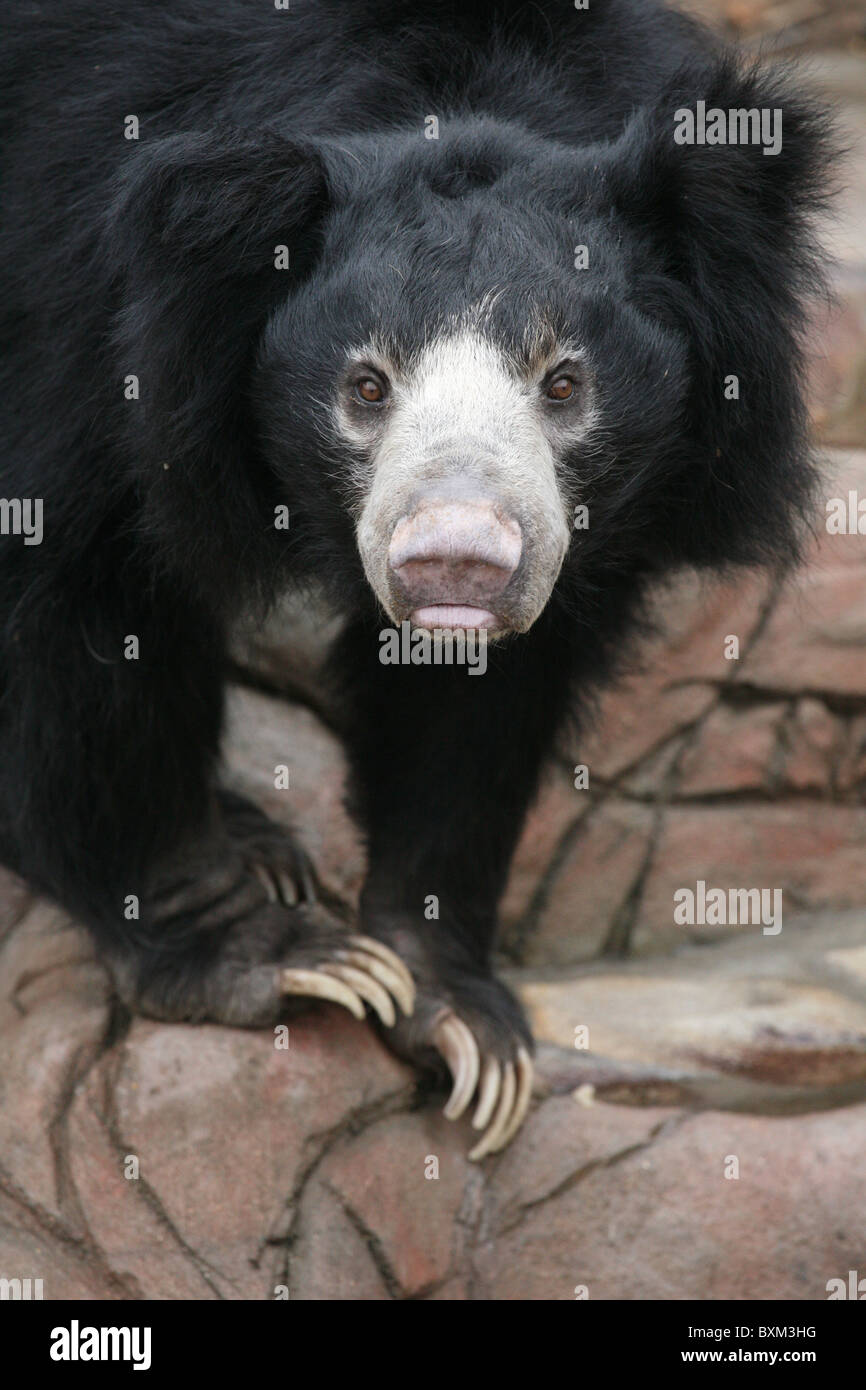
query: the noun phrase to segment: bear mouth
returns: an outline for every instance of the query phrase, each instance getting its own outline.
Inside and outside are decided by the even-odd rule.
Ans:
[[[488,609],[466,604],[435,604],[414,609],[409,616],[413,627],[431,630],[437,629],[487,631],[493,634],[503,631],[504,626],[501,620]]]

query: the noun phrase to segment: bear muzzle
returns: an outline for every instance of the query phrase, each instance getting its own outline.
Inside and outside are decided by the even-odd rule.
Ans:
[[[390,541],[388,557],[391,584],[404,603],[414,626],[425,628],[460,628],[496,630],[503,627],[502,598],[519,564],[523,548],[521,530],[517,521],[491,500],[485,498],[453,500],[429,498],[397,522]]]

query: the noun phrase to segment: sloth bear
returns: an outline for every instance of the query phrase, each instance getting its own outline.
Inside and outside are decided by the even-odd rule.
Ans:
[[[801,388],[804,305],[823,273],[812,222],[823,201],[831,145],[825,117],[783,77],[746,66],[691,21],[649,0],[337,0],[116,3],[70,0],[7,8],[2,21],[3,533],[0,551],[0,859],[89,925],[127,1007],[159,1018],[262,1027],[316,997],[372,1017],[399,1055],[451,1075],[450,1118],[474,1104],[475,1158],[503,1147],[527,1113],[532,1042],[518,1004],[491,972],[498,903],[525,813],[561,727],[613,671],[649,581],[672,568],[791,560],[815,485]],[[217,779],[228,636],[238,613],[320,585],[347,620],[330,658],[340,685],[352,809],[365,836],[369,868],[357,921],[327,898],[299,844],[252,805],[220,788]],[[484,674],[448,661],[384,663],[380,635],[403,630],[484,641]],[[21,534],[36,507],[41,534]]]

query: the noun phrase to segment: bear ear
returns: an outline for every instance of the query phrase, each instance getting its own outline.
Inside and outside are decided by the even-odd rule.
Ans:
[[[784,74],[742,69],[725,53],[681,70],[656,104],[635,114],[608,159],[596,166],[607,199],[654,247],[654,264],[664,268],[642,284],[643,306],[681,331],[689,348],[690,384],[669,537],[674,559],[700,566],[791,558],[811,508],[815,475],[808,442],[802,344],[809,307],[824,291],[824,262],[814,224],[830,197],[835,138],[827,114],[793,89]],[[728,138],[726,143],[708,143],[710,123]]]
[[[269,312],[317,262],[328,195],[324,166],[315,146],[288,141],[270,131],[255,135],[221,130],[169,136],[137,151],[109,209],[102,249],[121,300],[115,334],[115,355],[121,376],[136,374],[140,393],[133,420],[128,419],[128,447],[145,507],[144,525],[179,565],[193,548],[200,566],[224,570],[249,548],[250,527],[262,530],[261,496],[256,497],[256,481],[265,486],[264,468],[256,461],[247,392],[248,373]],[[190,528],[196,515],[207,535],[191,548]],[[206,516],[201,513],[204,498],[215,499]]]

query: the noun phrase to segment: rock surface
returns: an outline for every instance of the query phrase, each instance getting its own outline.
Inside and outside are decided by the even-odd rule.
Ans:
[[[531,1120],[510,1150],[480,1168],[467,1163],[465,1126],[448,1124],[429,1103],[417,1109],[413,1079],[361,1024],[329,1005],[292,1025],[286,1050],[270,1034],[165,1025],[120,1016],[82,933],[55,911],[35,903],[4,937],[0,1010],[0,1267],[5,1278],[43,1278],[46,1298],[271,1299],[286,1289],[293,1299],[823,1298],[828,1280],[859,1266],[866,1237],[866,1180],[861,1158],[866,1106],[866,954],[860,917],[787,943],[780,957],[758,939],[717,957],[708,975],[693,952],[658,973],[606,968],[565,983],[524,982],[523,991],[540,1031],[565,1046],[542,1048],[542,1079]],[[589,1026],[592,1052],[566,1051],[579,1024]]]

